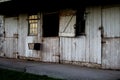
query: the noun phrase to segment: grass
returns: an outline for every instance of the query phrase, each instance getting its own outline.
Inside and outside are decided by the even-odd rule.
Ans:
[[[45,75],[41,76],[40,75],[36,75],[28,73],[21,72],[10,70],[4,69],[0,69],[0,80],[61,80],[63,79],[58,79],[49,77]]]

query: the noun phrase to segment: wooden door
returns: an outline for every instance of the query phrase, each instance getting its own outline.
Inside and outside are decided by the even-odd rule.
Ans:
[[[59,38],[57,37],[53,37],[55,38],[52,37],[50,38],[44,38],[43,40],[43,44],[42,42],[43,46],[43,49],[42,52],[43,50],[42,55],[43,59],[42,57],[43,61],[48,62],[59,62]]]
[[[50,13],[47,13],[43,14],[43,37],[42,42],[43,46],[42,51],[42,55],[43,61],[48,62],[59,62],[59,39],[58,35],[59,29],[59,17],[58,13],[54,12]]]
[[[4,52],[6,57],[15,58],[17,58],[18,50],[18,36],[19,38],[18,31],[18,17],[6,17],[5,20],[5,32],[4,30],[5,34],[5,38],[4,51],[6,52]]]
[[[103,68],[109,68],[116,69],[120,69],[120,7],[115,6],[113,7],[107,6],[109,7],[103,7],[102,10],[102,15],[103,31],[104,31],[103,34],[103,42],[102,46],[103,44],[102,55],[103,55],[102,60],[102,64]]]

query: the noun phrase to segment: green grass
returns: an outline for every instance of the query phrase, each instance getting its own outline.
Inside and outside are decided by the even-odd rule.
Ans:
[[[63,80],[61,79],[57,79],[49,77],[45,75],[41,76],[40,75],[36,75],[28,73],[21,72],[10,70],[4,69],[0,69],[0,80]]]

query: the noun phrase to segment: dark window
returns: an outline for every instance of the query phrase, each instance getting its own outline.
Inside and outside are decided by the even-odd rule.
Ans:
[[[58,13],[48,13],[47,15],[47,13],[43,15],[43,37],[54,37],[58,36],[59,28],[59,17]]]
[[[37,32],[38,28],[38,16],[36,15],[29,15],[28,20],[28,26],[29,24],[28,33],[29,36],[34,36],[38,34],[38,30]]]
[[[76,33],[77,37],[79,35],[85,35],[85,17],[84,12],[85,14],[85,9],[83,7],[82,9],[78,9],[76,13]]]

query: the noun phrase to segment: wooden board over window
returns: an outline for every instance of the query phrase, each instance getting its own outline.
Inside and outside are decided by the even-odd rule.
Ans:
[[[59,31],[59,36],[75,37],[73,36],[75,36],[75,32],[76,18],[76,11],[74,10],[64,10],[60,11],[60,19],[59,28],[60,26]]]

